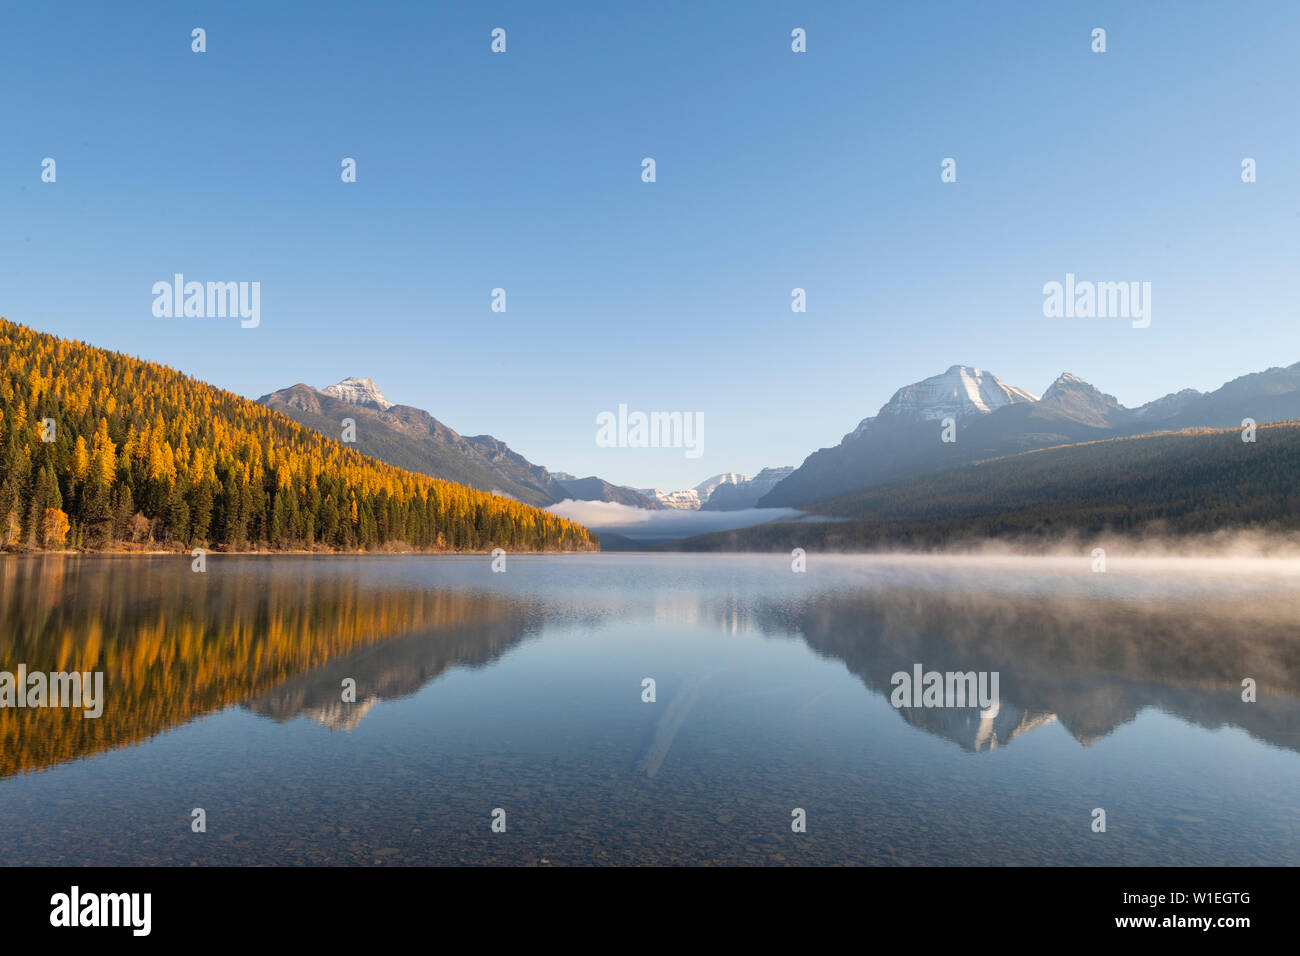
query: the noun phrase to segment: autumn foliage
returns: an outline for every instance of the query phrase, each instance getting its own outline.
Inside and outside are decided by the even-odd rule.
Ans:
[[[595,550],[595,536],[581,526],[521,503],[379,463],[249,400],[191,379],[167,367],[36,332],[0,318],[0,547],[99,550],[129,546],[239,550],[266,549],[361,550],[386,549],[455,550]]]
[[[100,718],[86,718],[81,707],[0,707],[0,778],[138,742],[199,717],[246,701],[319,669],[323,664],[402,637],[438,635],[415,649],[424,681],[461,662],[489,659],[524,633],[536,611],[524,602],[490,593],[443,588],[412,589],[374,577],[332,572],[329,558],[277,558],[269,569],[247,564],[228,566],[221,573],[191,574],[186,560],[175,563],[169,579],[165,559],[37,555],[0,561],[0,662],[11,671],[21,661],[33,672],[103,672],[108,703]],[[338,700],[337,681],[330,681],[330,697]]]

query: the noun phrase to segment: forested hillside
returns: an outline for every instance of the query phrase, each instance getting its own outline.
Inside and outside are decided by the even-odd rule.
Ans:
[[[595,549],[595,537],[581,526],[523,504],[379,463],[256,403],[189,378],[167,367],[36,332],[0,318],[0,547],[103,550],[121,546],[208,547],[219,549],[377,549],[480,550],[498,546],[518,550]]]
[[[1227,530],[1300,531],[1300,425],[1292,422],[1257,426],[1255,442],[1242,442],[1242,429],[1193,429],[1061,446],[984,461],[886,485],[811,506],[809,510],[830,517],[832,521],[771,524],[688,539],[679,546],[687,550],[783,550],[796,547],[844,550],[934,546],[992,538],[1051,539],[1066,535],[1137,534],[1201,534]]]

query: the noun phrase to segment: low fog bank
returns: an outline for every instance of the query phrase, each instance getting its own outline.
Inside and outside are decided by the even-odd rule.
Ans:
[[[759,546],[738,536],[730,542],[726,535],[682,541],[681,550],[692,552],[769,553],[789,554],[793,548],[803,548],[808,555],[840,555],[874,559],[898,565],[976,564],[990,568],[1032,565],[1043,570],[1052,568],[1108,570],[1145,568],[1156,572],[1165,566],[1183,572],[1201,571],[1211,574],[1295,574],[1300,584],[1300,531],[1229,530],[1205,534],[1166,534],[1149,531],[1143,533],[1086,535],[1069,531],[1050,537],[966,538],[945,542],[909,545],[892,543],[857,550],[824,546],[814,534],[802,543],[799,527],[783,522],[772,529],[781,531],[778,539]]]
[[[1176,563],[1181,567],[1200,562],[1224,571],[1241,562],[1264,562],[1278,566],[1292,561],[1300,568],[1300,532],[1271,532],[1248,530],[1234,530],[1195,535],[1172,535],[1155,533],[1086,535],[1069,533],[1049,539],[998,539],[964,540],[924,549],[884,549],[862,553],[886,555],[894,559],[977,558],[983,561],[1079,561],[1098,562],[1104,558],[1107,568],[1116,562],[1149,564]]]
[[[661,542],[714,532],[735,530],[778,520],[789,522],[806,518],[802,512],[789,508],[763,509],[756,508],[733,511],[699,511],[675,509],[649,510],[614,502],[567,499],[544,509],[549,512],[583,525],[599,534],[604,531],[642,542]]]
[[[599,534],[649,546],[694,552],[789,554],[796,547],[810,555],[848,555],[877,559],[897,565],[978,564],[989,568],[1033,565],[1040,569],[1078,570],[1080,566],[1097,570],[1176,568],[1180,571],[1213,574],[1294,574],[1300,583],[1300,531],[1228,530],[1202,534],[1172,534],[1153,523],[1142,532],[1087,534],[1067,530],[1050,536],[1024,535],[993,538],[961,537],[939,543],[881,543],[874,547],[851,549],[825,545],[821,532],[834,528],[842,521],[790,508],[758,508],[727,512],[642,509],[618,503],[567,499],[545,510],[580,523]],[[770,524],[771,539],[759,539],[743,531]]]

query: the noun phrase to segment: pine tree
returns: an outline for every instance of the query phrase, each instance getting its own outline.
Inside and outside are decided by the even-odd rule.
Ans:
[[[424,549],[509,547],[517,549],[595,548],[595,539],[586,529],[521,503],[388,466],[238,396],[221,391],[154,364],[43,335],[0,319],[0,547],[39,547],[55,539],[79,548],[107,548],[121,541],[169,543],[173,548],[199,542],[238,550],[250,547],[364,549],[401,545]],[[52,436],[42,423],[53,421]]]

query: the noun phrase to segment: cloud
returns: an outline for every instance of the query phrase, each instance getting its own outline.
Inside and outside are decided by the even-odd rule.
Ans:
[[[544,510],[577,522],[593,530],[620,534],[635,540],[668,540],[717,531],[732,530],[780,519],[794,519],[803,515],[799,510],[787,508],[746,509],[735,511],[696,511],[675,509],[649,510],[613,502],[566,499]]]

